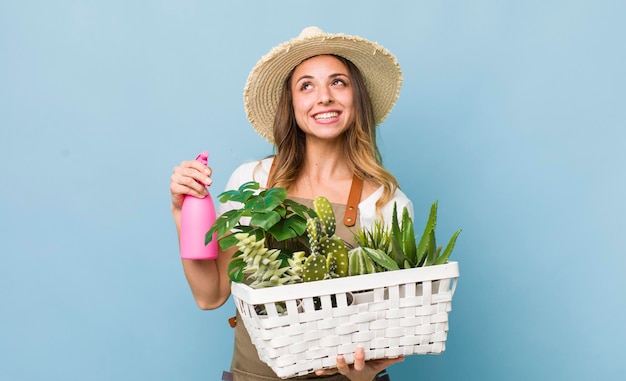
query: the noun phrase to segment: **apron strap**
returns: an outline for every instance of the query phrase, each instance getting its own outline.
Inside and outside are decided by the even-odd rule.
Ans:
[[[346,226],[351,227],[355,225],[357,213],[362,191],[363,184],[363,180],[355,174],[353,177],[352,183],[349,195],[347,202],[343,221]]]

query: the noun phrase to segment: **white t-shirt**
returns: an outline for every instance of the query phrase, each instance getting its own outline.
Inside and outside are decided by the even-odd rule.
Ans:
[[[245,163],[240,166],[233,172],[226,185],[225,190],[236,190],[243,184],[247,182],[254,181],[259,183],[263,187],[267,182],[273,158],[272,157],[261,160]],[[376,203],[383,193],[383,186],[381,186],[368,197],[360,202],[358,206],[360,218],[359,222],[362,228],[372,228],[375,220],[380,219],[376,213]],[[391,200],[381,208],[381,211],[385,224],[391,224],[394,202],[397,203],[398,217],[401,219],[403,208],[407,208],[411,219],[414,219],[414,210],[412,202],[408,198],[400,189],[397,188]],[[227,211],[240,207],[239,203],[230,201],[219,205],[218,210],[218,214],[222,214]]]

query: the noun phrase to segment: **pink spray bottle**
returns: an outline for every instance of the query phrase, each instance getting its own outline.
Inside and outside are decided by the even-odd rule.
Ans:
[[[198,198],[193,196],[187,195],[184,199],[181,210],[180,233],[180,254],[182,259],[200,260],[215,259],[218,255],[218,244],[215,233],[211,242],[205,246],[205,240],[206,234],[216,219],[216,213],[214,204],[211,195],[207,194],[204,198]],[[208,160],[208,152],[204,151],[195,158],[207,166]]]

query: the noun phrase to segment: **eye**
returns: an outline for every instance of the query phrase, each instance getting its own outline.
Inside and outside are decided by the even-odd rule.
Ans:
[[[301,83],[299,88],[301,91],[308,90],[312,88],[312,84],[309,82],[305,82]]]
[[[332,85],[335,86],[347,86],[347,82],[343,79],[339,78],[335,78],[332,82]]]

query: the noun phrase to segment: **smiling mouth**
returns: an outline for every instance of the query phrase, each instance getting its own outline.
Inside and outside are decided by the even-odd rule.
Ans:
[[[314,119],[319,121],[330,120],[337,118],[339,116],[339,112],[325,112],[323,113],[315,114]]]

